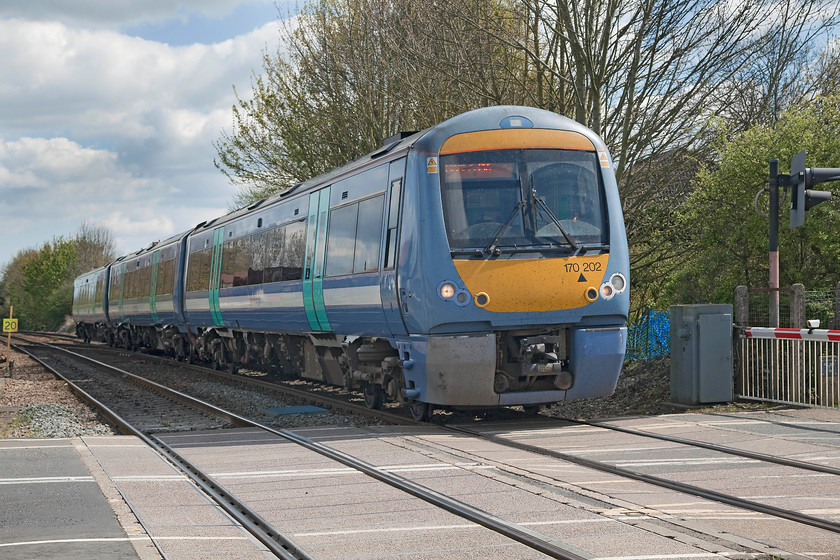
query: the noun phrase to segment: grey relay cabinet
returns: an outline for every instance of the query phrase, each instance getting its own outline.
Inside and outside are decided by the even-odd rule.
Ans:
[[[708,304],[704,305],[678,305],[670,307],[671,375],[670,385],[671,397],[674,402],[692,405],[732,401],[733,397],[732,320],[732,306],[727,304]]]

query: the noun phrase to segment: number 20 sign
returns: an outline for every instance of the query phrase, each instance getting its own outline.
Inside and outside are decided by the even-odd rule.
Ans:
[[[10,333],[18,331],[18,318],[4,318],[2,323],[3,329],[2,329],[4,333]]]

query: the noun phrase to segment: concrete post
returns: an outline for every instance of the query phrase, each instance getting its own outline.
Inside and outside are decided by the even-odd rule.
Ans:
[[[749,324],[749,303],[748,290],[747,286],[740,285],[736,287],[735,291],[734,320],[736,326],[753,326]],[[840,290],[840,283],[838,283],[838,290]]]
[[[803,284],[796,283],[792,285],[790,289],[790,328],[806,328],[805,289]]]
[[[835,291],[833,307],[834,309],[834,316],[832,324],[829,328],[836,329],[840,329],[840,281],[835,286]]]

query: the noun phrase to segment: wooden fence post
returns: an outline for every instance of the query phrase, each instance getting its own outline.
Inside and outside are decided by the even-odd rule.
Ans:
[[[790,328],[806,328],[805,292],[805,288],[803,284],[796,283],[792,285],[790,289]]]
[[[735,293],[734,318],[735,324],[739,326],[752,326],[749,322],[749,303],[748,290],[747,286],[736,286]],[[840,283],[838,283],[838,289],[840,289]]]

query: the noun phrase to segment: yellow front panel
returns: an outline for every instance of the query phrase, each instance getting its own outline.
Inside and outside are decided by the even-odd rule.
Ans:
[[[475,299],[477,294],[486,294],[487,301],[483,308],[495,312],[538,312],[562,310],[582,307],[590,302],[586,292],[591,288],[598,290],[605,277],[609,254],[586,256],[542,259],[508,260],[454,260],[454,264],[466,287]]]
[[[595,151],[595,147],[588,138],[578,132],[544,129],[505,129],[482,131],[458,134],[451,137],[445,141],[440,150],[441,155],[453,153],[503,149],[565,149]]]

